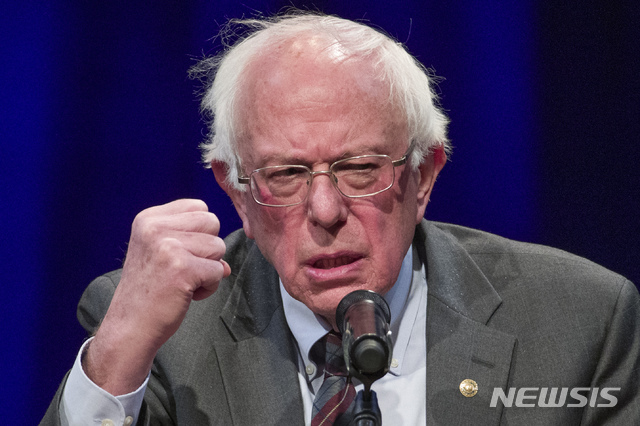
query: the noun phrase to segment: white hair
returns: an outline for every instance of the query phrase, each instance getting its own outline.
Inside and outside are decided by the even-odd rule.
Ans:
[[[208,165],[213,161],[225,163],[228,169],[227,180],[230,185],[239,190],[245,190],[237,181],[241,159],[238,154],[238,131],[242,123],[237,108],[248,65],[255,59],[268,54],[274,46],[284,41],[290,41],[302,36],[314,35],[327,37],[340,46],[340,51],[352,57],[364,58],[370,61],[375,75],[389,86],[391,102],[403,113],[407,123],[408,134],[407,147],[413,142],[414,147],[409,163],[414,170],[435,147],[442,147],[449,153],[450,146],[447,136],[448,119],[438,105],[434,90],[432,73],[407,52],[403,45],[369,26],[333,16],[307,13],[294,13],[267,19],[231,20],[221,32],[220,37],[226,49],[218,55],[205,58],[191,69],[190,75],[203,81],[204,87],[201,109],[204,115],[210,119],[207,139],[201,145],[204,163]],[[233,44],[228,43],[228,38],[237,38]],[[246,29],[242,35],[237,33],[240,28]]]

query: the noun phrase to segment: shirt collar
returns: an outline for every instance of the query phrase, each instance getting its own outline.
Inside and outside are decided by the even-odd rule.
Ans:
[[[309,353],[314,343],[331,330],[331,326],[321,317],[315,314],[305,305],[291,296],[286,290],[280,279],[280,288],[285,316],[290,329],[297,343],[304,365],[310,365]],[[391,312],[391,321],[392,339],[394,343],[394,359],[401,359],[403,354],[396,354],[395,343],[399,332],[400,320],[405,309],[411,288],[412,276],[412,246],[410,246],[403,260],[400,272],[397,281],[384,297],[388,304]],[[399,374],[392,367],[391,372],[395,374]],[[404,347],[400,350],[404,353]]]

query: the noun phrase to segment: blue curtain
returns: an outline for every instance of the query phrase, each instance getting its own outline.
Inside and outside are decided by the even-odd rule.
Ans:
[[[218,189],[210,172],[201,166],[197,148],[205,129],[194,93],[198,86],[185,75],[194,60],[219,48],[219,41],[211,40],[226,18],[274,13],[291,4],[370,22],[399,39],[426,65],[444,77],[439,84],[442,105],[450,113],[454,154],[440,177],[426,213],[429,218],[471,226],[513,238],[556,246],[589,258],[640,283],[639,201],[640,101],[640,7],[635,0],[575,2],[537,1],[502,2],[494,1],[439,2],[431,1],[236,1],[77,2],[4,2],[0,17],[2,40],[2,149],[0,159],[2,246],[2,378],[1,419],[7,424],[37,424],[85,336],[75,319],[75,306],[85,286],[94,277],[122,265],[132,219],[141,209],[182,197],[203,198],[221,218],[223,235],[240,226],[229,199]]]

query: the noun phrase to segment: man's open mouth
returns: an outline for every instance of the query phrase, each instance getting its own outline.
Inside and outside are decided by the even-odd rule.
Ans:
[[[317,269],[330,269],[350,264],[360,259],[359,257],[351,256],[339,256],[341,257],[329,258],[323,258],[318,260],[313,263],[313,267]]]

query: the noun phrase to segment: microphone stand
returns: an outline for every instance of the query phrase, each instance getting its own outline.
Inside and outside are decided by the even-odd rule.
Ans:
[[[336,315],[336,322],[342,335],[343,352],[347,369],[349,376],[357,378],[363,383],[365,389],[358,392],[355,401],[352,418],[347,426],[382,426],[382,419],[376,393],[371,388],[372,383],[384,376],[389,370],[392,354],[392,347],[389,327],[390,317],[390,310],[385,300],[379,294],[365,290],[357,290],[350,293],[342,299],[337,308]]]
[[[354,414],[349,426],[382,426],[381,411],[379,409],[376,392],[370,389],[371,383],[366,383],[364,390],[359,391],[356,397],[354,408],[353,410]]]

